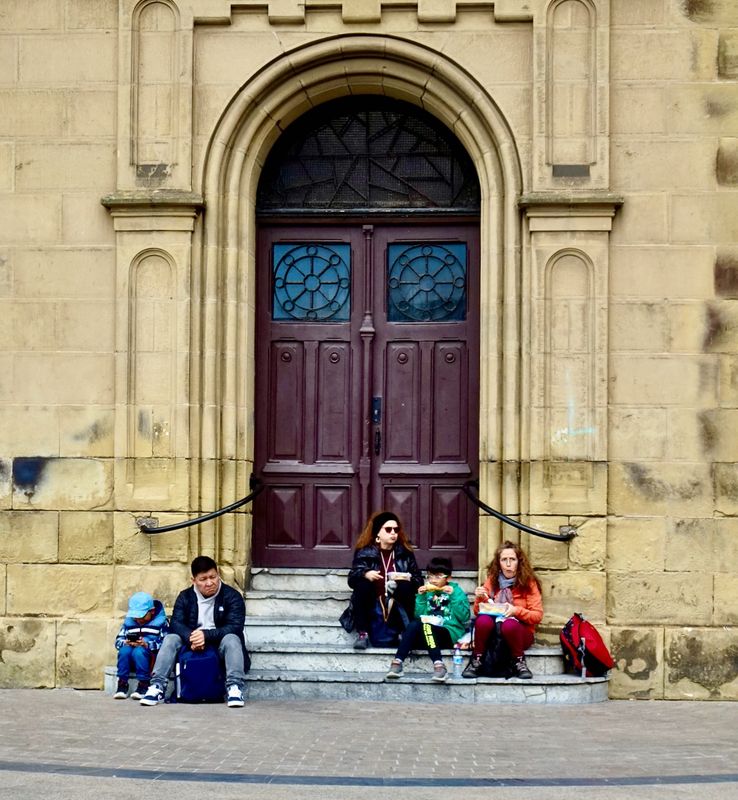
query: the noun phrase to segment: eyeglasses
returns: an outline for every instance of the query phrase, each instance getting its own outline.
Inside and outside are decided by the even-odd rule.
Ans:
[[[397,526],[390,526],[386,525],[382,528],[387,532],[395,532],[399,531],[399,527]]]

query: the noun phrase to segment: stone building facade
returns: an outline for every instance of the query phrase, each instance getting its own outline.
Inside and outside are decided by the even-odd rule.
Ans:
[[[215,555],[227,578],[245,587],[252,560],[252,515],[247,510],[187,531],[148,537],[136,529],[135,518],[154,513],[162,525],[243,497],[254,465],[258,248],[257,192],[262,168],[283,131],[313,108],[349,96],[373,95],[410,104],[451,130],[472,161],[479,180],[479,495],[496,508],[548,530],[572,523],[579,535],[568,544],[522,537],[543,583],[549,636],[577,609],[604,630],[618,664],[611,687],[612,697],[738,699],[738,51],[738,4],[724,0],[176,0],[3,0],[0,17],[0,685],[99,687],[128,594],[143,587],[171,604],[197,551]],[[479,519],[478,564],[484,565],[503,534],[496,521]]]

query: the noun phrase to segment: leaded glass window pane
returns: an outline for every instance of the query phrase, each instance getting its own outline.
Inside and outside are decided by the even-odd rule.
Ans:
[[[374,210],[438,210],[469,213],[477,213],[480,205],[479,184],[475,169],[467,153],[453,134],[439,120],[410,103],[374,96],[361,96],[331,101],[302,116],[283,133],[268,157],[258,188],[257,205],[258,212],[289,211],[296,213],[333,209]]]
[[[388,262],[387,305],[389,322],[426,322],[458,321],[466,319],[467,251],[464,243],[398,244],[388,245]]]
[[[277,321],[313,321],[344,322],[350,319],[351,253],[350,245],[345,243],[281,243],[273,245],[273,319]]]

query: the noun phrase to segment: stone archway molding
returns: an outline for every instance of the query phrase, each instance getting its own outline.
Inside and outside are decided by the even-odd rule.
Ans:
[[[194,256],[192,397],[201,399],[191,418],[193,442],[199,441],[199,493],[207,506],[221,505],[245,493],[253,457],[254,309],[255,257],[255,199],[259,176],[269,150],[284,129],[306,111],[330,99],[350,94],[382,94],[417,104],[446,124],[465,146],[477,169],[481,188],[481,233],[480,496],[509,513],[518,513],[521,505],[516,469],[520,459],[520,313],[521,227],[518,203],[523,184],[519,153],[510,127],[492,98],[469,73],[439,52],[397,37],[356,34],[331,37],[295,48],[269,63],[242,86],[224,111],[209,142],[201,180],[206,211]],[[218,553],[223,563],[242,564],[248,559],[247,517],[234,514],[221,522],[217,541],[200,543]],[[488,555],[494,522],[484,517],[480,526],[480,559],[483,564]]]

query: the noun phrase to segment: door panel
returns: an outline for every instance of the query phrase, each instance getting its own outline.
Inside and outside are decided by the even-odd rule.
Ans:
[[[460,485],[478,470],[478,227],[473,224],[423,225],[263,226],[258,237],[255,469],[267,486],[254,505],[253,562],[260,566],[345,566],[350,563],[354,541],[370,511],[387,507],[401,515],[422,565],[434,553],[453,556],[456,568],[476,567],[477,518]]]

